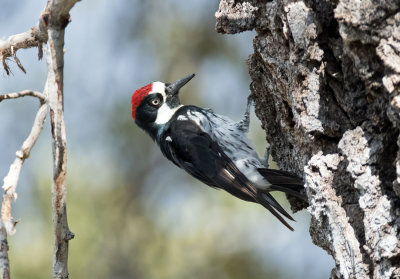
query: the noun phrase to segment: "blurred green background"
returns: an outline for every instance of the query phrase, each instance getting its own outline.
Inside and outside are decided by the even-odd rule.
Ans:
[[[130,115],[130,98],[135,89],[157,80],[169,82],[193,72],[198,75],[181,92],[182,103],[207,107],[238,120],[244,113],[250,79],[247,73],[246,59],[252,52],[253,31],[232,36],[216,34],[214,14],[218,7],[218,1],[190,0],[127,1],[86,0],[77,3],[71,12],[72,21],[66,30],[65,59],[65,109],[68,143],[68,215],[70,227],[76,236],[70,243],[69,265],[71,278],[312,278],[327,278],[334,262],[325,252],[312,244],[308,233],[309,217],[306,211],[295,214],[295,232],[291,232],[262,207],[241,201],[222,191],[216,191],[199,183],[162,157],[161,153],[152,141],[134,125]],[[51,215],[51,145],[48,121],[43,132],[23,168],[18,189],[18,200],[13,205],[13,216],[21,221],[17,227],[17,233],[9,238],[11,267],[13,278],[51,278],[53,241]],[[0,103],[0,178],[5,176],[18,148],[29,132],[38,106],[36,99],[27,98]],[[42,91],[46,77],[45,61],[37,61],[37,49],[19,50],[18,55],[27,72],[26,76],[11,62],[13,74],[9,76],[1,71],[0,94],[28,89]],[[35,24],[47,1],[36,0],[0,0],[0,35],[3,39],[10,35],[25,31]],[[251,136],[261,154],[266,144],[259,121],[252,115]],[[285,208],[289,208],[283,196],[277,195]]]

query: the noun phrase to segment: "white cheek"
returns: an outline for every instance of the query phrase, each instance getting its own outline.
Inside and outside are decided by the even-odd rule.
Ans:
[[[172,117],[175,113],[182,105],[179,106],[172,109],[165,103],[167,98],[167,96],[165,92],[165,84],[161,82],[153,82],[152,92],[148,93],[151,94],[161,94],[163,98],[162,102],[163,102],[162,106],[158,109],[157,113],[157,117],[155,121],[155,123],[161,125],[167,123]]]
[[[158,109],[157,116],[155,123],[161,125],[167,123],[172,117],[179,108],[183,106],[181,105],[172,109],[165,103]]]

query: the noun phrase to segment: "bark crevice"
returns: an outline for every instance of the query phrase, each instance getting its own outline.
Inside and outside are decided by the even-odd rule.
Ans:
[[[312,216],[310,233],[314,243],[327,251],[335,259],[336,265],[331,274],[331,278],[395,278],[400,275],[400,243],[399,239],[400,231],[400,139],[399,134],[400,116],[400,4],[396,1],[311,0],[294,2],[283,0],[266,1],[258,0],[244,1],[221,0],[219,9],[216,14],[217,31],[231,34],[253,29],[258,32],[253,41],[254,53],[248,59],[249,72],[252,80],[250,88],[255,100],[256,115],[260,118],[267,140],[271,145],[271,154],[281,168],[296,173],[304,178],[310,204],[308,210]],[[290,198],[291,206],[297,211],[302,206]]]

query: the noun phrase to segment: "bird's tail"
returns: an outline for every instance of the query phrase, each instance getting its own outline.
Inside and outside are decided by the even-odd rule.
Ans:
[[[268,191],[258,191],[257,194],[257,201],[266,208],[276,217],[287,227],[291,230],[294,230],[286,221],[280,214],[281,214],[290,220],[295,221],[280,205],[269,192],[270,191],[281,191],[299,198],[307,202],[306,196],[304,192],[304,187],[302,179],[291,173],[285,171],[262,168],[257,170],[273,185],[270,185]]]
[[[281,206],[274,198],[272,195],[267,192],[258,192],[257,194],[256,201],[267,209],[283,224],[292,231],[295,231],[280,214],[281,214],[287,218],[292,221],[295,221]]]
[[[261,175],[272,184],[269,188],[269,191],[280,191],[296,197],[302,199],[303,201],[307,201],[307,198],[304,192],[304,184],[302,179],[295,175],[291,173],[285,171],[272,169],[260,168],[258,170]]]

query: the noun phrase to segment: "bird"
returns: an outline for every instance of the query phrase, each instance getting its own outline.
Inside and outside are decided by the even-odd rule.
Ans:
[[[225,116],[214,113],[211,109],[203,108],[192,105],[182,105],[179,98],[179,90],[193,78],[196,74],[190,74],[171,83],[165,83],[158,81],[146,85],[136,90],[131,97],[131,112],[134,122],[156,142],[164,156],[177,166],[205,184],[216,189],[222,189],[242,200],[260,204],[268,210],[283,224],[292,231],[294,230],[283,217],[295,221],[276,200],[269,192],[274,191],[281,191],[294,196],[302,200],[306,200],[302,179],[290,172],[268,168],[269,147],[268,146],[263,159],[259,157],[247,135],[250,121],[249,113],[253,98],[248,98],[247,107],[244,116],[240,121],[236,122]]]

